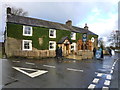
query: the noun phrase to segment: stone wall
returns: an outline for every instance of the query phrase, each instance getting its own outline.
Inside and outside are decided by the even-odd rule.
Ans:
[[[79,50],[78,52],[77,50],[77,55],[82,57],[80,58],[82,59],[92,59],[93,57],[93,52],[89,50]]]
[[[9,57],[17,56],[22,57],[29,57],[38,58],[51,57],[55,57],[56,55],[55,50],[39,50],[33,47],[32,46],[32,51],[22,51],[22,40],[18,40],[14,38],[8,37],[7,36],[7,41],[5,43],[5,52],[8,58]]]
[[[8,57],[9,57],[13,56],[13,52],[17,50],[17,51],[20,50],[21,50],[22,42],[21,40],[18,40],[14,38],[8,37],[7,36],[5,43],[5,52],[7,56]]]
[[[35,51],[15,51],[13,52],[13,56],[25,57],[30,58],[28,57],[33,58],[42,58],[51,57],[55,57],[56,54],[54,50],[49,51],[51,50],[37,50]]]

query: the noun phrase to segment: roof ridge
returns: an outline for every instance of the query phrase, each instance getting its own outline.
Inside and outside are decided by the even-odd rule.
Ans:
[[[10,14],[10,15],[7,16],[7,22],[19,24],[28,25],[33,26],[37,26],[49,28],[59,29],[62,30],[66,30],[74,32],[82,33],[86,32],[87,34],[89,32],[91,34],[96,34],[88,30],[86,30],[83,28],[82,28],[75,26],[68,26],[68,25],[56,22],[44,20],[43,19],[39,19],[31,17],[22,16]]]

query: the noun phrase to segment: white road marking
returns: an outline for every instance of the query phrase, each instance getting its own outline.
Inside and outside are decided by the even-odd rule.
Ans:
[[[88,88],[89,89],[94,89],[96,85],[92,84],[90,84]]]
[[[93,78],[95,79],[91,82],[95,83],[98,83],[99,79],[98,78]]]
[[[11,61],[13,62],[17,62],[17,63],[21,61]]]
[[[113,68],[115,65],[116,64],[113,64]]]
[[[112,76],[111,75],[107,75],[106,78],[107,79],[111,80]]]
[[[98,77],[101,77],[103,75],[107,75],[109,74],[101,73],[95,72],[95,75],[96,73]]]
[[[21,72],[27,75],[32,78],[36,77],[43,74],[49,72],[44,70],[31,69],[27,68],[15,67],[11,67],[14,68],[16,70]],[[35,71],[37,71],[32,73],[27,73],[26,71],[23,70]]]
[[[108,65],[103,65],[103,68],[110,68],[110,66]]]
[[[54,66],[46,65],[42,65],[46,67],[57,68]]]
[[[104,74],[102,73],[98,73],[97,76],[100,77]]]
[[[109,87],[103,86],[102,90],[109,90]]]
[[[113,71],[113,70],[111,70],[110,72],[112,75]]]
[[[114,67],[111,68],[114,69]]]
[[[67,70],[76,71],[83,72],[83,70],[74,69],[70,68],[67,68]]]
[[[116,63],[117,62],[112,63],[115,65]]]
[[[24,62],[27,64],[34,65],[36,64],[34,63]]]
[[[105,80],[104,85],[110,85],[110,81],[109,80]]]

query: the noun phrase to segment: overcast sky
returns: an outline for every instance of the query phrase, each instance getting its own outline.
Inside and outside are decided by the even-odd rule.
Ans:
[[[22,8],[29,13],[28,17],[32,17],[45,20],[62,23],[64,24],[68,19],[72,20],[72,25],[75,26],[81,27],[83,28],[86,22],[88,24],[89,30],[97,34],[101,37],[104,37],[109,36],[110,32],[111,32],[118,29],[118,0],[106,0],[99,2],[101,1],[93,0],[95,1],[91,0],[86,1],[86,2],[81,0],[79,1],[77,0],[76,2],[70,1],[64,2],[59,0],[59,2],[55,2],[55,1],[50,2],[46,1],[46,2],[35,0],[30,0],[25,2],[19,1],[21,2],[13,2],[14,0],[10,1],[12,2],[7,2],[7,1],[0,4],[1,6],[2,14],[0,11],[1,16],[4,16],[4,8],[5,4],[9,5],[13,7],[20,8]],[[1,23],[0,22],[1,26],[0,28],[3,30],[3,24]],[[0,16],[0,20],[3,22],[2,18]]]

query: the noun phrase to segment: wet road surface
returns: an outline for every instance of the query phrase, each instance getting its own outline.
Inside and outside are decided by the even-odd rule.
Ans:
[[[104,60],[88,59],[90,60],[80,60],[68,59],[58,60],[54,58],[53,58],[38,60],[18,59],[3,59],[2,62],[2,67],[3,71],[2,75],[2,82],[3,88],[118,88],[118,79],[116,79],[117,76],[115,75],[119,75],[116,73],[114,76],[114,69],[115,71],[117,67],[118,57],[117,55],[113,56],[106,56],[105,55]],[[112,80],[115,79],[116,81],[112,83]]]

